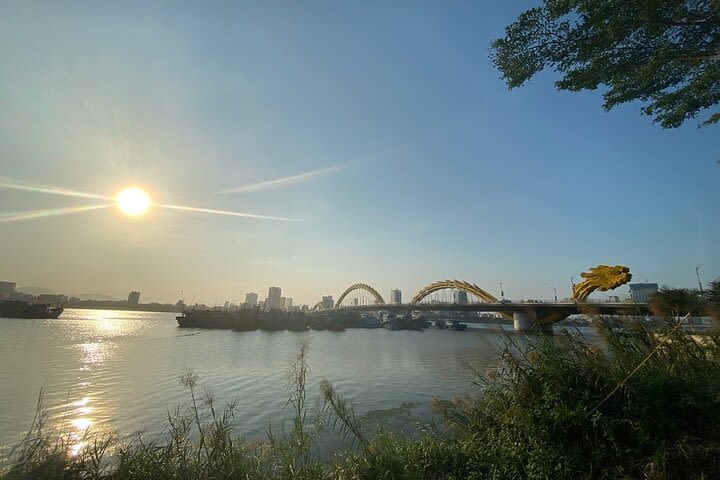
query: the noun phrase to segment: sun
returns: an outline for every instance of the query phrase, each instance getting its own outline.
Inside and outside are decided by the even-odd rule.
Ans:
[[[140,216],[146,214],[152,203],[148,193],[137,187],[129,187],[120,191],[115,198],[115,202],[117,206],[121,211],[130,216]]]

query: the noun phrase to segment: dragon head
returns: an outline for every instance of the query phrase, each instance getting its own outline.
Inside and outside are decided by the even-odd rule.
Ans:
[[[574,286],[572,298],[576,300],[585,300],[594,290],[605,291],[614,289],[630,281],[632,276],[628,267],[619,265],[613,266],[599,265],[590,269],[590,271],[581,273],[581,277],[586,280]]]

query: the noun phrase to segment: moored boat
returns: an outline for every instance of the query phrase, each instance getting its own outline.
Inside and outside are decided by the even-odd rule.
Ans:
[[[261,311],[257,309],[240,309],[232,310],[216,308],[212,309],[202,308],[190,308],[183,311],[176,319],[180,327],[227,329],[233,329],[237,331],[249,331],[259,329],[269,331],[289,330],[302,331],[307,327],[306,316],[301,312]]]
[[[422,330],[430,326],[430,322],[427,322],[424,317],[418,317],[408,314],[401,317],[398,317],[392,314],[387,314],[385,321],[382,322],[382,326],[391,330]]]
[[[466,324],[460,323],[456,320],[453,320],[448,323],[447,327],[452,330],[461,331],[463,331],[467,329],[468,325]]]
[[[182,311],[182,315],[175,317],[180,327],[211,328],[232,329],[235,323],[235,319],[231,311],[216,309],[190,309]]]
[[[64,309],[61,305],[52,306],[47,304],[35,303],[30,303],[17,300],[0,300],[0,317],[8,318],[29,319],[54,319],[58,318]]]

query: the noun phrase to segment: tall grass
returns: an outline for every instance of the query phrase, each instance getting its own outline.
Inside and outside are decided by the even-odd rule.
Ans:
[[[68,455],[68,442],[48,431],[40,411],[27,438],[16,449],[2,479],[58,478],[81,479],[181,478],[185,479],[254,478],[377,478],[598,479],[720,479],[720,337],[712,334],[699,339],[674,330],[659,334],[641,329],[602,329],[603,346],[591,345],[576,333],[559,335],[554,339],[533,336],[523,348],[510,342],[499,353],[499,368],[476,379],[483,393],[451,402],[438,402],[446,421],[445,429],[431,429],[416,437],[385,433],[369,436],[362,428],[351,405],[327,382],[321,383],[321,400],[334,428],[355,441],[355,447],[324,462],[311,452],[319,440],[307,417],[307,346],[301,346],[289,374],[287,408],[293,416],[291,429],[277,433],[268,428],[268,442],[244,442],[233,429],[234,416],[240,414],[232,403],[218,406],[210,393],[198,394],[198,378],[189,372],[182,379],[190,394],[190,407],[168,412],[166,430],[153,438],[137,436],[122,443],[110,454],[111,440],[106,438],[91,440],[76,456]]]
[[[590,346],[579,335],[567,334],[554,340],[536,336],[524,350],[511,344],[501,352],[501,362],[494,374],[477,379],[484,389],[482,395],[467,398],[443,409],[455,432],[447,438],[412,442],[380,440],[382,455],[376,454],[377,449],[368,448],[350,463],[354,477],[376,476],[379,471],[395,471],[394,478],[450,478],[527,479],[628,478],[669,479],[720,478],[720,337],[711,334],[700,340],[674,331],[663,336],[641,329],[625,331],[619,329],[603,331],[605,348]],[[443,455],[446,462],[430,461],[427,453],[433,449]],[[421,476],[411,469],[416,465],[426,465]],[[642,367],[629,376],[643,362]]]

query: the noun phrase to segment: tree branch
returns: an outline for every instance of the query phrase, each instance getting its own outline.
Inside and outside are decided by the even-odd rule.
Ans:
[[[677,60],[691,61],[712,60],[720,60],[720,51],[715,51],[717,52],[713,52],[697,56],[685,57],[681,57],[675,59]]]

